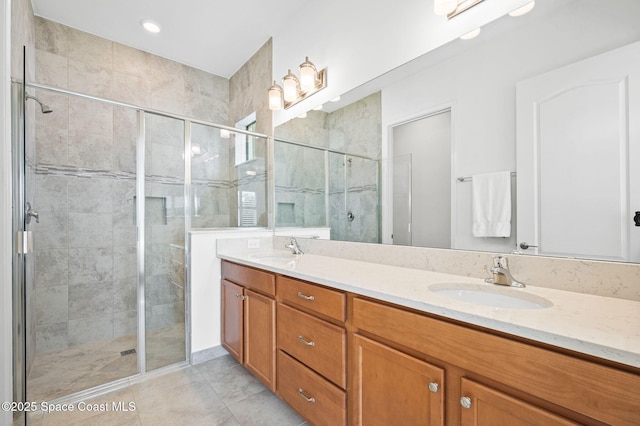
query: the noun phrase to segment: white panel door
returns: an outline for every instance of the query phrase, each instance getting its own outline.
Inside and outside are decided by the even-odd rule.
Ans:
[[[411,227],[412,223],[412,206],[411,202],[412,186],[412,158],[411,153],[394,157],[393,170],[393,229],[392,240],[394,245],[401,245],[412,246],[412,241]]]
[[[635,43],[521,82],[517,86],[517,236],[519,243],[527,242],[531,247],[524,253],[640,262],[640,227],[634,226],[633,216],[640,207],[640,43]]]

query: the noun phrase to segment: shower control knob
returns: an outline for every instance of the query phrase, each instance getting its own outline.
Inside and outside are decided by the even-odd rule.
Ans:
[[[635,225],[636,227],[640,227],[640,211],[636,211],[635,214],[634,219]]]
[[[347,214],[347,219],[350,223],[351,222],[355,219],[355,216],[350,210]]]

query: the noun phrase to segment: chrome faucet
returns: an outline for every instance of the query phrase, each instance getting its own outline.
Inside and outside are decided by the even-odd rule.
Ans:
[[[298,245],[297,241],[294,237],[290,237],[290,243],[285,245],[285,247],[291,249],[293,254],[299,255],[304,254],[303,252]]]
[[[494,255],[493,258],[494,266],[489,269],[493,276],[494,277],[486,278],[484,282],[500,285],[510,286],[513,287],[524,288],[525,284],[515,280],[508,269],[507,264],[507,258],[501,255]]]

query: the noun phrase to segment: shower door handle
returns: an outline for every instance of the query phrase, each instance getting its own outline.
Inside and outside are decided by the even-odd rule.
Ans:
[[[39,214],[34,210],[33,210],[31,205],[28,201],[26,204],[26,215],[25,220],[27,224],[30,224],[32,218],[35,219],[36,223],[39,223]]]

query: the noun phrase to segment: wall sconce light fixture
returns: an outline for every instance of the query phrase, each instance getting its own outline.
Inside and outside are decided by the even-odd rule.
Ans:
[[[450,19],[467,10],[474,6],[483,1],[484,0],[434,0],[434,13],[442,16],[446,15],[448,19]]]
[[[270,110],[277,110],[286,109],[309,97],[327,86],[327,72],[326,68],[318,72],[313,63],[306,57],[304,62],[299,66],[300,78],[295,75],[289,69],[287,74],[283,78],[283,82],[282,86],[278,85],[276,80],[268,92],[269,106]]]

